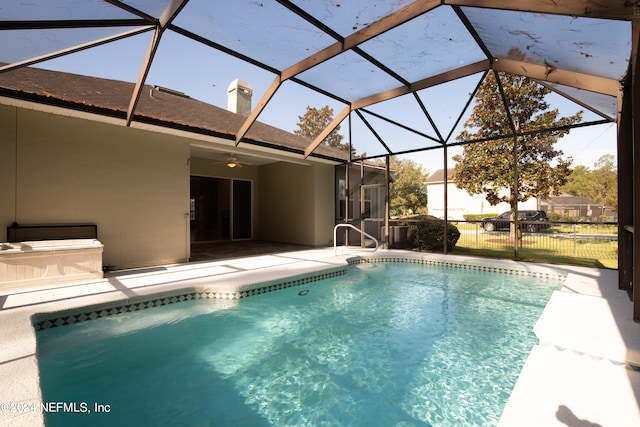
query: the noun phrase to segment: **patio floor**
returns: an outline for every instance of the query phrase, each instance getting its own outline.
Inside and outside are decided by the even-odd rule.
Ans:
[[[242,257],[289,252],[304,250],[314,249],[313,246],[284,243],[253,240],[238,240],[232,241],[228,240],[226,241],[200,243],[192,243],[190,260],[191,262],[206,261],[212,261]]]

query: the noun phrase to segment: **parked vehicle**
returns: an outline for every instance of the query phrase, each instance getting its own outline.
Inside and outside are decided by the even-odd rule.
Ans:
[[[545,211],[541,210],[523,210],[518,212],[519,229],[529,232],[536,232],[549,227],[549,219]],[[486,218],[482,218],[482,227],[487,231],[493,231],[510,228],[511,211],[507,211],[496,217]]]

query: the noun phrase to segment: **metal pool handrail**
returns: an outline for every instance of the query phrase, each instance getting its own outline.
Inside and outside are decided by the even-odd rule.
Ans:
[[[338,224],[334,227],[334,255],[337,255],[337,229],[341,227],[347,227],[352,229],[356,231],[373,240],[376,246],[371,250],[374,252],[378,249],[379,243],[377,239],[371,235],[358,228],[351,224],[342,223]]]

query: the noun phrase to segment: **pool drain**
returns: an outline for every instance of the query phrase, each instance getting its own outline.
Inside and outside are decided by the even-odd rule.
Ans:
[[[304,296],[308,294],[309,290],[302,290],[297,294],[300,296]]]

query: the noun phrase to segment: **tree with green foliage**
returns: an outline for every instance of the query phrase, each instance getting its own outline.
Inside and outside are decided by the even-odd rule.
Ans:
[[[609,153],[600,157],[598,161],[594,165],[595,168],[593,172],[592,189],[594,193],[593,200],[605,206],[608,206],[617,209],[618,203],[618,193],[617,188],[618,184],[617,175],[617,169],[615,165],[615,157]]]
[[[427,192],[425,183],[428,176],[428,172],[424,170],[422,166],[408,159],[402,159],[393,155],[390,159],[390,169],[395,179],[390,184],[390,210],[396,212],[400,215],[406,215],[410,213],[426,213],[427,203]]]
[[[523,202],[532,197],[545,197],[557,193],[560,187],[565,184],[570,173],[571,158],[563,159],[563,152],[554,148],[554,144],[570,130],[560,128],[582,121],[582,111],[568,117],[559,117],[558,109],[551,109],[545,98],[550,90],[525,77],[506,73],[500,73],[500,80],[507,102],[506,109],[494,73],[489,73],[475,96],[475,105],[472,114],[465,124],[465,129],[456,139],[461,142],[477,141],[464,146],[462,155],[454,155],[455,171],[453,179],[458,188],[464,189],[470,194],[485,194],[486,199],[492,206],[502,202],[509,203],[514,216],[518,202]],[[499,138],[513,133],[507,107],[517,131],[517,150],[514,149],[514,137]],[[518,185],[515,189],[513,163],[517,164]],[[533,130],[556,129],[539,133],[527,133]],[[518,159],[514,162],[515,151]]]
[[[314,140],[330,124],[333,119],[333,110],[328,106],[318,109],[307,105],[305,114],[302,116],[298,116],[298,129],[293,131],[294,134]],[[342,144],[344,136],[339,133],[341,127],[338,125],[323,142],[323,144],[349,152],[349,144]]]
[[[590,170],[588,167],[580,165],[575,167],[570,175],[566,184],[561,187],[561,191],[568,194],[580,196],[587,198],[608,207],[617,208],[618,203],[617,194],[617,170],[615,164],[615,157],[611,154],[605,154],[598,159],[594,166],[594,170]]]
[[[567,194],[583,196],[583,197],[592,198],[587,194],[590,192],[589,188],[591,179],[592,179],[589,167],[582,165],[576,165],[573,169],[566,182],[560,189],[560,191]]]

